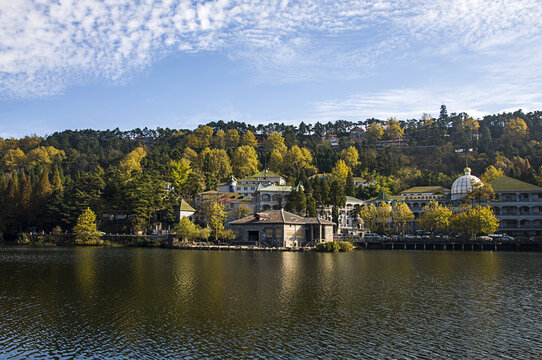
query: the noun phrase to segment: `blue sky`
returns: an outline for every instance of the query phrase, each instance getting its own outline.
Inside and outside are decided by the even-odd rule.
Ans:
[[[62,0],[56,1],[0,0],[0,137],[18,137],[34,133],[42,135],[66,129],[94,129],[148,127],[193,128],[210,121],[235,120],[256,124],[274,122],[298,123],[344,119],[356,121],[372,117],[420,118],[425,113],[437,115],[441,104],[446,104],[450,113],[464,111],[474,116],[520,109],[528,111],[542,108],[542,2],[530,0],[481,1],[419,0],[410,1],[310,0],[301,1],[241,0],[194,1],[176,0]]]

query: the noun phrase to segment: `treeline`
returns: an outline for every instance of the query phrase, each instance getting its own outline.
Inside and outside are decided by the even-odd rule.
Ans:
[[[448,187],[461,172],[467,161],[474,174],[482,174],[490,166],[503,173],[534,184],[542,184],[542,146],[539,141],[542,135],[542,111],[505,113],[474,119],[463,112],[448,114],[444,105],[438,117],[424,115],[421,119],[399,120],[392,118],[384,120],[369,119],[355,123],[343,120],[327,123],[290,125],[272,124],[254,126],[238,122],[213,122],[194,130],[160,129],[136,129],[129,131],[66,130],[45,137],[29,136],[19,139],[0,139],[0,203],[0,230],[8,239],[23,231],[49,231],[58,225],[64,231],[71,231],[79,214],[88,207],[98,215],[99,227],[103,231],[125,233],[150,230],[154,222],[174,223],[176,207],[182,197],[191,202],[197,193],[214,188],[232,176],[241,178],[266,168],[281,174],[293,185],[303,184],[293,192],[288,208],[299,213],[314,214],[314,209],[322,205],[340,205],[348,194],[365,200],[385,191],[391,194],[415,185],[440,185]],[[408,146],[400,147],[381,146],[383,140],[408,139]],[[107,220],[100,216],[105,213],[126,215],[126,220]],[[322,135],[337,135],[338,147],[322,140]],[[353,185],[358,176],[371,185],[365,188]],[[357,138],[351,131],[355,128],[364,129],[363,134]]]

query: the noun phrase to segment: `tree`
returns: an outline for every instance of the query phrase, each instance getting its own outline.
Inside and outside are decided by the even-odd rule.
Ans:
[[[449,227],[450,221],[452,214],[452,210],[448,207],[442,205],[435,201],[431,201],[430,203],[422,208],[422,212],[418,220],[418,224],[424,229],[432,233],[436,230],[443,231],[447,231]]]
[[[303,171],[307,174],[312,174],[316,173],[316,168],[313,164],[313,159],[311,154],[309,150],[305,148],[301,148],[297,146],[293,146],[289,149],[284,157],[283,164],[283,172],[284,174],[293,178],[298,179]]]
[[[492,165],[491,165],[486,168],[486,169],[484,173],[480,176],[480,178],[484,184],[487,184],[492,181],[500,177],[504,176],[504,172],[501,168],[497,169]]]
[[[232,173],[229,157],[224,149],[212,149],[206,148],[198,155],[197,164],[205,177],[207,189],[211,189],[215,187],[217,183],[230,177]]]
[[[386,127],[384,132],[384,136],[389,139],[397,139],[402,138],[404,133],[404,129],[401,127],[399,122],[396,118],[392,117],[391,117],[387,120]]]
[[[207,210],[207,222],[213,233],[214,233],[215,241],[218,241],[219,236],[219,232],[224,229],[224,224],[226,217],[226,212],[225,208],[223,204],[218,202],[213,202]]]
[[[340,159],[342,159],[345,163],[350,169],[354,170],[358,164],[359,166],[359,154],[356,148],[352,146],[351,146],[346,149],[343,149],[339,155]]]
[[[408,206],[408,205],[402,202],[398,202],[393,206],[392,213],[392,219],[398,227],[402,236],[404,236],[406,229],[407,223],[414,219],[414,215]]]
[[[381,125],[380,125],[376,123],[371,123],[364,134],[364,139],[368,142],[370,143],[375,142],[380,139],[383,135],[384,134],[384,130]]]
[[[371,231],[375,231],[377,226],[377,210],[376,206],[372,203],[368,204],[370,205],[363,205],[363,206],[359,208],[359,217],[363,220],[364,226],[365,229],[369,229]]]
[[[247,145],[236,148],[232,156],[231,162],[233,170],[233,174],[239,179],[253,174],[257,172],[259,163],[257,154],[254,148],[250,146]]]
[[[169,178],[173,186],[177,192],[181,191],[181,190],[187,182],[192,171],[189,160],[183,158],[178,161],[174,160],[170,160],[168,168]]]
[[[512,143],[518,144],[526,138],[528,134],[528,130],[527,125],[523,119],[517,117],[512,119],[511,119],[506,123],[504,127],[503,134],[504,138]]]
[[[274,149],[271,153],[269,162],[268,167],[270,170],[275,172],[280,173],[282,172],[283,160],[283,156],[281,152],[277,149]]]
[[[225,139],[227,148],[230,149],[236,148],[238,146],[240,137],[238,131],[235,129],[228,129],[226,133]]]
[[[475,240],[478,234],[483,233],[493,233],[498,229],[499,221],[494,215],[493,210],[488,206],[477,206],[473,207],[468,205],[459,208],[454,214],[451,221],[451,226],[455,231],[465,233],[471,240]]]
[[[352,173],[350,169],[342,159],[340,159],[333,168],[331,173],[332,173],[333,178],[336,180],[343,186],[345,185],[348,175]]]
[[[73,229],[74,236],[76,244],[84,244],[88,245],[95,244],[99,244],[100,242],[101,233],[98,232],[95,220],[96,220],[96,215],[90,208],[86,208],[80,216],[78,217],[77,222]]]
[[[248,131],[242,135],[240,141],[240,145],[242,146],[246,146],[257,147],[258,145],[255,135],[250,130],[246,130]]]
[[[275,132],[274,132],[270,134],[269,134],[263,143],[263,148],[264,146],[265,151],[271,154],[274,150],[278,150],[280,154],[285,154],[285,153],[287,149],[285,144],[284,143],[284,139],[279,133]]]
[[[225,132],[222,130],[218,130],[220,131],[217,131],[212,139],[212,142],[215,148],[224,149],[226,146],[226,139],[225,141],[226,136]]]
[[[392,219],[392,206],[388,203],[384,202],[380,202],[377,207],[377,217],[376,215],[377,232],[382,233],[387,233],[389,229],[390,222]]]
[[[1,165],[4,169],[11,170],[15,170],[21,168],[25,165],[26,157],[24,153],[21,149],[17,148],[15,149],[10,149],[6,152],[2,158]]]
[[[206,125],[198,128],[191,134],[187,135],[187,146],[191,148],[200,149],[210,146],[210,141],[213,134],[213,129]]]
[[[192,241],[197,239],[206,240],[209,238],[210,234],[208,229],[203,229],[197,225],[193,223],[187,218],[182,218],[179,222],[174,229],[176,233],[177,237],[183,241]]]
[[[137,173],[142,171],[141,161],[146,155],[146,151],[142,147],[138,147],[124,157],[121,161],[119,165],[119,169],[125,176],[129,176],[133,172]]]

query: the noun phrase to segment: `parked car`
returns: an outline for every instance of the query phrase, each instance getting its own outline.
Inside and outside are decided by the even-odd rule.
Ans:
[[[406,234],[405,237],[406,240],[412,240],[416,239],[416,236],[413,234]]]
[[[373,233],[366,233],[363,235],[363,239],[366,241],[379,241],[383,238],[377,234]]]
[[[492,239],[491,237],[487,236],[478,236],[477,239],[479,241],[491,241]]]

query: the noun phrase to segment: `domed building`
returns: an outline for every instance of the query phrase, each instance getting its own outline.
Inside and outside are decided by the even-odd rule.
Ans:
[[[452,186],[451,191],[451,200],[454,201],[462,198],[471,193],[473,189],[473,185],[479,184],[483,185],[482,181],[477,177],[471,174],[471,170],[468,166],[464,170],[464,175],[455,180]]]

